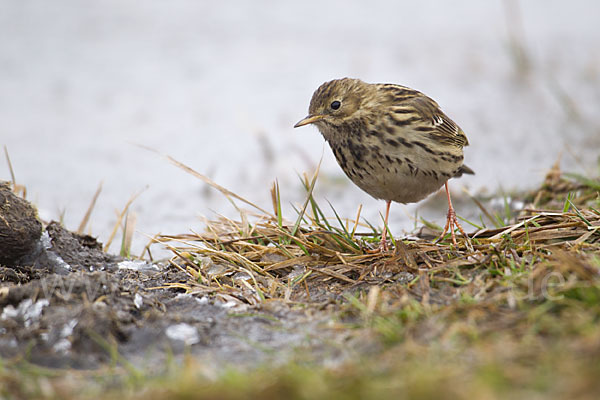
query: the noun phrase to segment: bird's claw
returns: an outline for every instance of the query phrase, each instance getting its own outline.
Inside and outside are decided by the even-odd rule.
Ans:
[[[447,216],[446,224],[440,236],[436,239],[435,243],[438,243],[444,238],[448,231],[451,233],[451,238],[454,245],[458,247],[458,243],[457,242],[455,233],[455,229],[458,228],[460,232],[466,240],[467,246],[469,248],[471,248],[469,238],[460,224],[457,219],[456,214],[453,208],[449,208]]]
[[[369,249],[365,251],[368,254],[383,254],[388,252],[389,250],[388,244],[386,239],[382,239],[377,247],[373,249]]]

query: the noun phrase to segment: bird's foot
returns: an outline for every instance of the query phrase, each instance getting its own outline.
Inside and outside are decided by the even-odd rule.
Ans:
[[[388,244],[386,239],[382,239],[379,244],[377,248],[371,249],[364,251],[368,254],[383,254],[388,252],[389,250]]]
[[[390,250],[389,249],[386,237],[381,239],[378,250],[382,253],[386,253]]]
[[[435,243],[440,242],[444,237],[449,230],[451,234],[452,243],[458,247],[458,244],[456,238],[455,232],[455,228],[458,228],[460,232],[466,240],[467,248],[472,249],[468,235],[464,231],[462,227],[458,221],[456,214],[453,208],[449,208],[447,216],[447,221],[442,233],[436,240]]]

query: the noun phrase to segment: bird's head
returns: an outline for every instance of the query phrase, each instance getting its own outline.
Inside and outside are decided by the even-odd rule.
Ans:
[[[345,78],[330,81],[323,84],[315,91],[312,97],[309,108],[309,114],[304,118],[294,125],[295,128],[309,124],[315,124],[322,131],[324,130],[320,128],[335,127],[341,125],[348,119],[356,117],[369,92],[369,84],[357,79]]]

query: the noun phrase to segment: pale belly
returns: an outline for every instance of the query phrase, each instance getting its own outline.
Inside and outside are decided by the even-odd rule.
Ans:
[[[393,155],[366,153],[358,157],[344,146],[332,148],[338,162],[348,177],[359,187],[374,198],[404,203],[418,202],[439,189],[449,179],[454,176],[462,164],[462,150],[455,160],[443,160],[422,152],[415,152],[408,154]]]
[[[416,176],[392,175],[385,175],[372,179],[352,179],[354,183],[367,193],[377,199],[390,200],[401,203],[411,203],[420,201],[429,195],[437,191],[447,180],[434,179],[430,177]]]

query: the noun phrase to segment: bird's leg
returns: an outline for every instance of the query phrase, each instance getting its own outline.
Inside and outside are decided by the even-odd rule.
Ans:
[[[448,206],[447,221],[443,231],[439,238],[435,241],[438,242],[443,239],[443,238],[449,229],[451,234],[453,244],[456,246],[458,245],[456,240],[455,233],[455,226],[458,228],[462,235],[466,238],[468,243],[468,237],[465,233],[457,218],[452,204],[447,182],[445,184],[446,195],[447,193]]]
[[[391,204],[391,200],[388,200],[386,204],[386,210],[384,222],[384,226],[381,237],[379,248],[381,252],[387,252],[388,250],[386,235],[387,237],[387,231],[389,212]]]

